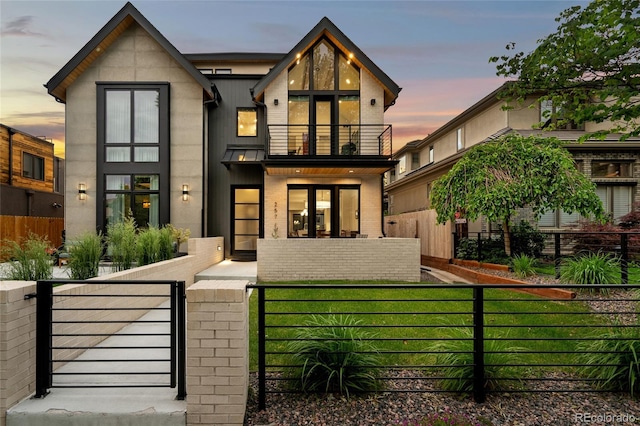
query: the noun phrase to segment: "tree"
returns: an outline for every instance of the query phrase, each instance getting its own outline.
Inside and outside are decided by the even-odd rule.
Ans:
[[[495,140],[473,146],[453,167],[448,173],[434,182],[431,197],[432,207],[436,210],[438,224],[455,218],[457,213],[464,212],[464,217],[473,221],[484,215],[489,221],[502,223],[506,253],[510,256],[510,221],[517,209],[529,207],[537,220],[544,211],[559,209],[571,213],[576,211],[585,216],[592,215],[600,221],[605,216],[603,206],[595,191],[595,184],[576,168],[573,158],[558,139],[535,136],[524,137],[518,134],[508,134]]]
[[[554,108],[541,125],[551,129],[571,123],[581,124],[588,121],[597,123],[610,122],[609,129],[587,134],[580,138],[581,142],[590,138],[603,138],[608,133],[621,133],[620,141],[640,134],[640,0],[595,0],[583,8],[576,6],[567,9],[555,20],[560,23],[556,32],[539,41],[536,49],[527,55],[522,52],[490,58],[490,62],[497,63],[497,75],[518,79],[509,85],[497,96],[508,101],[522,101],[527,96],[533,94],[543,94],[542,100],[551,102]],[[506,46],[508,51],[515,51],[515,42]]]

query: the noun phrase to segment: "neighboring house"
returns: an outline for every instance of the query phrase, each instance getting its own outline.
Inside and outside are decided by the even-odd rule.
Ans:
[[[554,137],[566,142],[566,147],[574,156],[577,166],[597,184],[597,192],[609,214],[617,218],[629,212],[634,201],[640,201],[640,139],[634,138],[619,143],[617,135],[610,135],[603,141],[576,142],[584,133],[606,128],[606,124],[587,123],[583,128],[569,124],[566,129],[550,131],[534,130],[533,126],[543,121],[544,110],[553,107],[548,103],[541,103],[536,96],[511,109],[503,109],[504,102],[497,98],[500,87],[422,140],[409,143],[393,155],[399,162],[394,170],[388,174],[388,183],[385,188],[388,198],[388,214],[394,215],[430,209],[430,194],[433,181],[448,172],[451,168],[472,146],[511,132],[516,132],[526,136],[532,134]],[[561,228],[580,219],[576,213],[571,215],[561,212],[547,212],[537,223],[541,228]],[[491,225],[482,219],[469,225],[469,232],[489,231]],[[521,211],[521,218],[531,219],[526,211]]]
[[[353,237],[363,233],[375,238],[382,235],[383,174],[393,167],[391,126],[384,124],[384,111],[394,103],[401,89],[325,17],[286,54],[262,53],[218,53],[182,54],[129,2],[46,84],[49,93],[66,106],[66,159],[67,163],[66,226],[69,237],[85,230],[101,229],[131,213],[139,226],[171,224],[180,228],[190,228],[192,236],[224,236],[227,257],[255,259],[258,238],[286,238]]]
[[[54,144],[41,137],[37,137],[0,123],[0,240],[7,239],[18,241],[31,231],[47,237],[56,246],[61,244],[61,226],[54,225],[56,218],[59,223],[64,219],[64,160],[54,156]]]

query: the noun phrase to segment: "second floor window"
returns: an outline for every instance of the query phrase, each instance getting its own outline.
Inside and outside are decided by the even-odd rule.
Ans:
[[[463,149],[464,147],[464,142],[463,137],[462,128],[458,128],[456,131],[456,138],[457,150],[459,151]]]
[[[44,158],[40,157],[27,153],[23,153],[23,168],[22,176],[32,179],[44,181]]]
[[[155,89],[111,89],[105,91],[105,158],[107,162],[159,162],[159,143],[160,139],[159,122],[159,91]]]
[[[433,163],[434,161],[434,148],[435,147],[431,146],[429,148],[429,164]]]
[[[237,113],[237,136],[242,137],[253,137],[257,136],[257,112],[255,108],[238,108]]]
[[[628,178],[632,177],[632,162],[592,161],[591,165],[592,177],[597,178]]]

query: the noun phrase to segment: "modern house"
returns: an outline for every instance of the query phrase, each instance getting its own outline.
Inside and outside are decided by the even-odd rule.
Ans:
[[[41,137],[37,137],[0,123],[0,240],[7,239],[17,241],[28,236],[29,231],[46,236],[53,245],[58,246],[62,243],[62,223],[64,216],[64,160],[54,155],[54,144]]]
[[[566,128],[549,131],[533,128],[545,120],[545,111],[554,107],[548,102],[540,102],[539,97],[531,97],[509,109],[502,108],[506,104],[497,97],[503,87],[499,87],[479,101],[422,140],[410,142],[395,153],[393,158],[399,162],[388,174],[388,183],[385,188],[388,198],[388,214],[393,216],[430,210],[430,193],[433,181],[445,174],[472,146],[514,131],[525,136],[535,133],[556,138],[566,142],[566,148],[573,154],[577,166],[597,184],[597,192],[606,210],[615,219],[629,212],[633,203],[640,200],[640,138],[630,138],[623,142],[618,141],[619,135],[609,135],[603,140],[576,143],[585,133],[605,129],[608,123],[587,123],[581,127],[569,123]],[[538,222],[539,227],[547,229],[563,228],[579,219],[579,214],[570,214],[560,211],[550,211],[543,215]],[[491,224],[484,220],[468,224],[469,233],[491,231]],[[531,219],[527,211],[523,209],[520,218]],[[390,235],[403,236],[390,230],[388,222],[386,226]],[[445,233],[450,235],[454,225],[449,224]],[[423,245],[422,255],[433,256],[433,253],[426,253]]]
[[[109,224],[131,214],[139,227],[168,224],[191,230],[191,236],[224,236],[226,257],[255,259],[258,238],[350,238],[363,235],[375,238],[383,235],[383,174],[393,167],[391,126],[384,123],[384,113],[395,101],[401,89],[328,19],[324,18],[300,41],[293,40],[289,53],[180,53],[131,3],[127,3],[46,85],[49,94],[66,105],[66,140],[67,188],[65,195],[67,235],[72,236],[86,230],[106,229]]]

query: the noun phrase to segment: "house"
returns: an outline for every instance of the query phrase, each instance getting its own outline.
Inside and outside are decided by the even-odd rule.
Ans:
[[[573,155],[577,166],[597,184],[597,192],[603,203],[606,211],[615,219],[629,212],[633,203],[640,200],[640,138],[630,138],[623,142],[618,141],[620,135],[609,135],[603,140],[577,143],[578,139],[586,133],[608,128],[606,123],[587,123],[581,127],[571,123],[564,128],[548,131],[533,128],[544,120],[545,111],[554,107],[548,102],[540,102],[539,97],[531,96],[522,103],[504,109],[505,102],[498,99],[502,85],[422,140],[411,142],[393,154],[398,163],[387,175],[388,184],[384,187],[388,197],[388,214],[395,218],[386,220],[387,233],[399,236],[387,222],[399,220],[394,217],[412,212],[430,211],[430,194],[433,181],[448,172],[451,168],[472,146],[514,131],[526,136],[536,133],[566,141],[566,147]],[[537,223],[541,229],[561,229],[578,220],[580,216],[559,211],[551,211],[543,215]],[[491,224],[482,219],[468,225],[468,232],[486,232],[491,230]],[[422,255],[448,257],[442,251],[437,253],[423,245]],[[435,215],[431,216],[430,223],[423,226],[434,230]],[[520,218],[531,220],[529,212],[522,210]],[[444,233],[450,236],[454,225],[448,224]],[[445,245],[450,252],[450,243],[443,241]],[[422,235],[426,240],[430,237]]]
[[[177,227],[191,229],[191,236],[224,236],[226,257],[255,260],[258,238],[349,238],[361,235],[382,236],[383,174],[393,167],[391,126],[384,123],[384,112],[393,105],[401,89],[328,19],[324,18],[300,41],[293,40],[289,53],[180,53],[131,3],[127,3],[46,85],[49,94],[66,105],[66,156],[68,185],[65,194],[67,234],[71,236],[86,230],[105,229],[130,214],[140,227],[170,223]]]
[[[64,213],[64,160],[54,155],[54,144],[41,137],[37,137],[0,123],[0,231],[0,240],[6,239],[17,241],[28,236],[29,231],[47,237],[54,247],[61,245]]]

